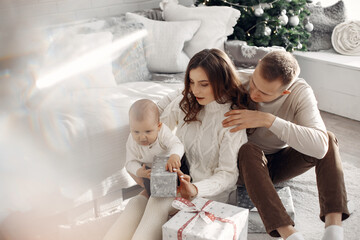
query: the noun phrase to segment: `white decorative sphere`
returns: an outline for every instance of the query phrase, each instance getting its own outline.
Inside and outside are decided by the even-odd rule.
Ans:
[[[298,42],[297,49],[302,49],[303,46],[300,42],[299,44]]]
[[[287,2],[291,2],[293,0],[286,0]]]
[[[264,9],[269,9],[273,6],[271,4],[267,3],[260,3],[260,7]]]
[[[300,21],[298,16],[296,14],[295,16],[291,16],[289,20],[289,24],[292,26],[297,26],[299,24],[299,20]]]
[[[255,9],[254,12],[255,16],[259,17],[263,15],[264,11],[261,7],[259,7]]]
[[[280,22],[280,25],[285,26],[288,22],[289,20],[287,15],[286,14],[284,15],[279,16],[279,18],[278,18]]]
[[[314,28],[313,24],[311,22],[307,22],[309,23],[306,23],[305,27],[306,31],[311,32]]]
[[[267,26],[266,26],[264,31],[264,35],[266,36],[270,36],[271,34],[271,28]]]

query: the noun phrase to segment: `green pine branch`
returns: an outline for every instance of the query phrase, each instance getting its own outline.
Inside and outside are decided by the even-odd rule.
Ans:
[[[199,1],[199,0],[194,4],[197,6],[201,4],[208,6],[228,6],[237,9],[242,13],[237,23],[234,28],[234,33],[228,39],[236,39],[246,41],[249,45],[262,46],[266,47],[271,46],[282,46],[288,51],[300,50],[304,51],[306,50],[310,33],[306,31],[304,24],[306,24],[306,20],[310,13],[306,7],[306,0],[205,0]],[[289,19],[289,22],[283,26],[280,23],[279,17],[284,9]],[[290,16],[298,16],[299,20],[299,24],[295,26],[290,25]],[[256,8],[260,3],[263,10],[263,15],[255,16]],[[265,27],[271,28],[271,33],[268,37],[265,33]]]

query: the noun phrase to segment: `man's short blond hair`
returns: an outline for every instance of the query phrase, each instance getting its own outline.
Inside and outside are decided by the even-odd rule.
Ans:
[[[270,82],[278,80],[280,78],[283,83],[282,86],[287,86],[293,80],[298,77],[300,72],[300,68],[297,61],[294,56],[290,53],[285,51],[274,51],[267,54],[263,57],[259,63],[260,67],[260,72],[261,76]]]
[[[156,104],[152,101],[148,99],[140,99],[133,103],[129,110],[129,116],[130,118],[134,118],[134,120],[141,121],[142,121],[147,118],[154,118],[154,119],[158,124],[160,121],[160,116],[158,108]]]

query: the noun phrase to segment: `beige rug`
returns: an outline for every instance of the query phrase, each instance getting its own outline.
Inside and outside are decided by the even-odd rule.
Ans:
[[[295,226],[297,230],[302,232],[306,240],[320,240],[324,231],[324,225],[319,216],[319,211],[318,194],[316,184],[314,168],[307,172],[291,180],[287,184],[291,189],[295,210]],[[360,180],[360,169],[348,163],[343,163],[345,182],[347,190],[349,203],[348,205],[349,209],[352,213],[348,219],[343,222],[344,232],[344,239],[349,240],[359,240],[359,233],[360,215],[359,211],[360,207],[360,190],[359,186]],[[263,234],[249,234],[248,240],[254,240],[275,239]]]

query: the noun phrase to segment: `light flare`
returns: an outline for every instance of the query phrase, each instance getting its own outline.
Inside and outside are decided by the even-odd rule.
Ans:
[[[119,52],[124,49],[132,43],[141,39],[147,35],[147,31],[143,29],[132,33],[125,36],[114,41],[110,44],[104,45],[74,59],[44,74],[37,79],[36,83],[37,89],[42,89],[50,87],[71,76],[84,72],[107,62],[101,59],[109,59],[110,61],[115,57],[113,53]]]

